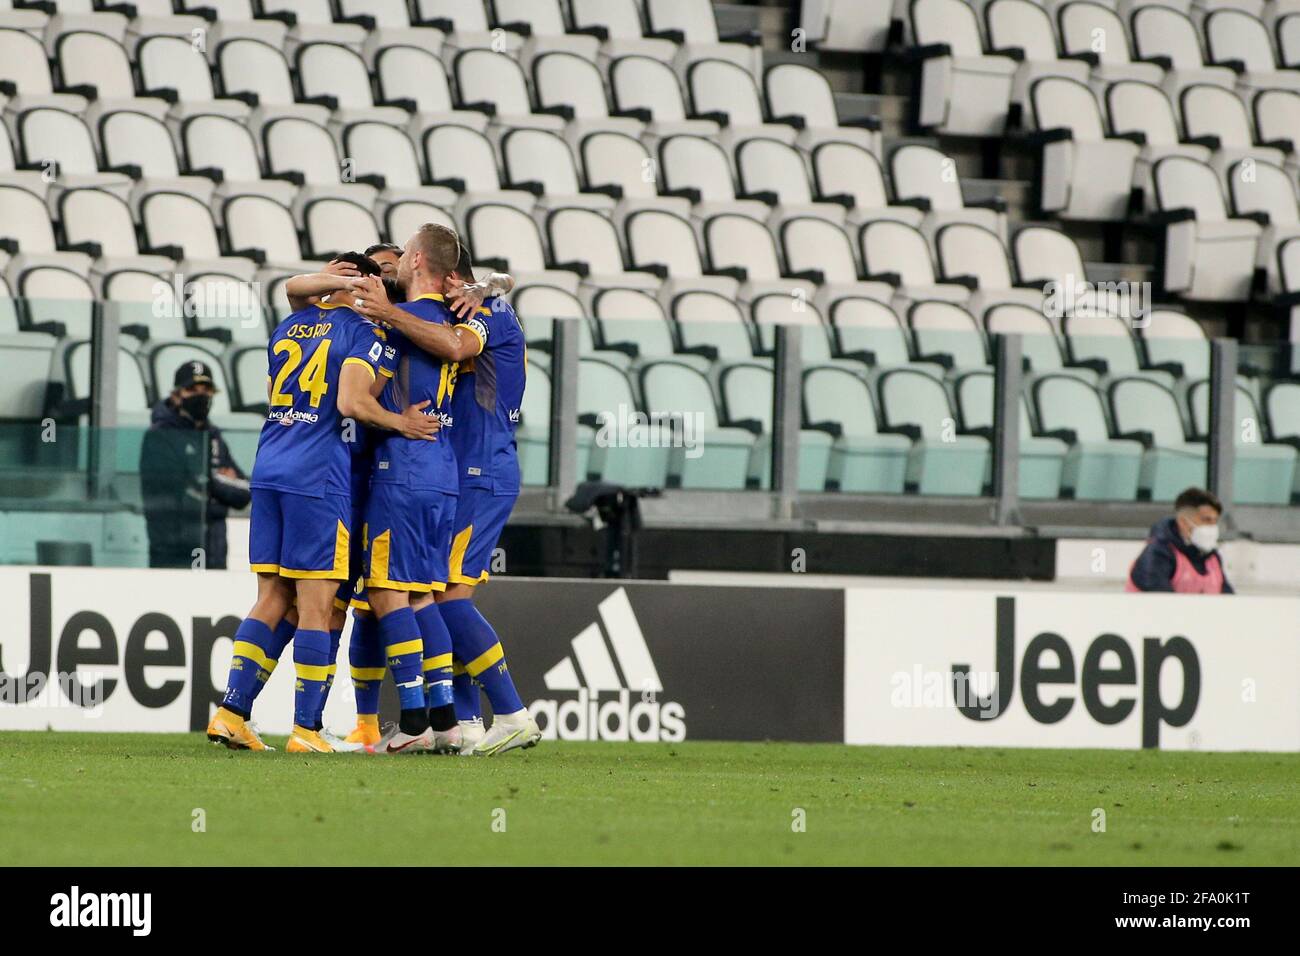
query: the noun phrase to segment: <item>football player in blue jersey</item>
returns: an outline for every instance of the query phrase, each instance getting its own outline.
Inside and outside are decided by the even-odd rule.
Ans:
[[[359,280],[334,276],[322,279],[319,293],[329,298],[291,314],[277,326],[268,346],[268,416],[260,438],[251,483],[250,563],[258,576],[258,598],[237,631],[227,693],[207,729],[209,739],[235,749],[268,749],[248,720],[257,689],[265,682],[287,639],[282,622],[296,600],[297,622],[293,637],[296,675],[294,727],[287,750],[331,752],[333,747],[320,735],[320,719],[331,670],[331,609],[341,582],[348,578],[351,541],[351,433],[358,422],[431,445],[440,422],[423,414],[428,402],[398,409],[382,406],[377,399],[387,380],[377,372],[385,358],[385,333],[351,308],[357,303],[348,289]],[[368,274],[379,273],[374,262],[356,255]]]
[[[473,604],[474,588],[488,580],[490,559],[521,488],[514,433],[519,420],[526,373],[525,337],[518,317],[498,293],[510,290],[510,277],[494,275],[484,284],[475,283],[468,253],[458,242],[455,274],[441,290],[456,297],[456,312],[445,315],[443,323],[420,322],[386,303],[376,280],[365,281],[360,312],[391,327],[414,346],[448,362],[460,364],[451,398],[452,428],[448,430],[457,463],[458,495],[447,564],[446,587],[436,595],[437,610],[450,633],[455,654],[454,691],[463,752],[487,757],[536,744],[542,734],[522,702],[506,667],[503,650],[495,631]],[[487,693],[494,715],[492,729],[484,734],[476,682]]]

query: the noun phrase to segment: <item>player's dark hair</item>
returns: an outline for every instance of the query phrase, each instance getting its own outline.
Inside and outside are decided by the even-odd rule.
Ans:
[[[1186,509],[1196,509],[1209,504],[1220,516],[1224,510],[1220,499],[1210,491],[1196,487],[1191,487],[1180,493],[1175,502],[1175,510],[1180,511]]]
[[[355,266],[362,275],[370,275],[379,276],[382,272],[380,266],[366,254],[353,251],[337,254],[332,261],[347,262]]]
[[[391,242],[380,242],[371,245],[364,250],[365,255],[371,257],[380,252],[389,252],[394,253],[400,256],[403,251],[401,247]]]
[[[467,283],[472,283],[476,281],[474,276],[471,257],[468,248],[461,242],[459,246],[460,251],[455,273],[458,277]]]
[[[406,298],[405,290],[398,282],[395,278],[385,278],[381,280],[386,292],[389,302],[395,304],[405,302]]]

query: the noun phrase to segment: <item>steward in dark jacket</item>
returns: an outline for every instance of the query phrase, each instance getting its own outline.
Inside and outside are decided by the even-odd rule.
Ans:
[[[1218,523],[1223,508],[1215,495],[1193,487],[1180,494],[1175,504],[1175,515],[1163,519],[1152,526],[1146,547],[1132,566],[1126,591],[1233,594],[1234,590],[1226,578],[1218,550]]]

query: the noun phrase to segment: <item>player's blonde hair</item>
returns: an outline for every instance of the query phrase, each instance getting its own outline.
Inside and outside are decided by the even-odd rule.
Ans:
[[[460,244],[456,232],[445,225],[430,223],[426,223],[419,228],[414,236],[415,250],[422,254],[427,268],[432,275],[445,276],[455,272],[460,253]]]

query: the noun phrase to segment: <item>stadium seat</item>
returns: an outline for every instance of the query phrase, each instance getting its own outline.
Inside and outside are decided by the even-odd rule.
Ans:
[[[145,197],[140,204],[141,231],[147,246],[154,249],[170,248],[180,261],[178,268],[182,273],[189,274],[202,269],[218,269],[250,280],[253,276],[257,264],[248,259],[223,256],[215,224],[207,205],[190,194],[177,192],[155,192]]]
[[[668,484],[670,438],[661,426],[646,424],[642,443],[635,447],[630,444],[630,434],[621,441],[618,432],[621,423],[629,421],[641,410],[624,369],[596,358],[581,358],[579,365],[578,397],[579,425],[579,455],[587,458],[586,478],[636,487],[664,487]],[[654,409],[663,414],[669,407]]]
[[[516,33],[503,31],[496,33],[490,30],[484,4],[480,2],[467,3],[462,0],[414,0],[414,20],[434,26],[445,34],[442,55],[449,64],[461,53],[468,50],[499,51],[513,58],[518,54],[522,41]]]
[[[714,119],[723,125],[717,140],[726,147],[733,149],[745,140],[757,137],[772,139],[791,145],[797,140],[797,130],[788,124],[767,119],[759,90],[750,71],[731,62],[707,58],[691,64],[686,78],[694,114]]]
[[[1164,387],[1172,387],[1174,377],[1168,369],[1143,369],[1135,340],[1129,330],[1128,319],[1103,315],[1071,315],[1063,319],[1064,340],[1073,365],[1083,367],[1093,367],[1099,375],[1111,378],[1124,377],[1145,377],[1156,381]]]
[[[519,189],[541,189],[538,199],[538,213],[559,207],[592,209],[600,211],[607,217],[617,200],[606,191],[585,190],[582,186],[571,149],[564,139],[556,134],[540,130],[520,129],[507,132],[501,143],[506,180]]]
[[[1139,145],[1130,139],[1107,135],[1095,97],[1089,87],[1070,79],[1048,77],[1035,82],[1030,95],[1035,124],[1042,147],[1039,171],[1040,204],[1043,210],[1068,220],[1118,221],[1124,219],[1128,209]],[[1070,3],[1063,12],[1080,4]]]
[[[368,207],[345,199],[323,198],[308,202],[304,211],[306,244],[312,259],[326,260],[341,252],[364,248],[379,241],[379,229]]]
[[[779,234],[788,274],[793,277],[806,277],[815,282],[814,302],[824,311],[835,301],[846,296],[865,296],[887,302],[892,297],[893,287],[886,281],[869,282],[861,280],[851,241],[842,228],[821,218],[803,217],[788,220],[780,227]]]
[[[729,363],[752,360],[755,351],[749,324],[734,301],[734,296],[706,290],[685,291],[671,300],[671,309],[682,351]]]
[[[449,81],[443,64],[432,52],[413,46],[387,46],[376,53],[374,74],[380,98],[384,101],[393,102],[405,100],[414,105],[415,111],[407,128],[413,137],[420,137],[426,130],[445,124],[465,126],[483,133],[488,127],[488,118],[484,113],[471,110],[459,110],[455,108]]]
[[[198,114],[185,119],[181,124],[180,139],[183,145],[186,169],[193,173],[220,177],[221,182],[215,194],[224,197],[239,194],[255,194],[265,196],[284,206],[291,206],[297,194],[297,185],[284,179],[263,179],[261,161],[256,143],[246,124],[232,117],[212,114]]]
[[[934,301],[920,301],[912,304],[907,315],[908,325],[913,337],[915,353],[921,361],[933,362],[946,368],[964,371],[986,367],[989,363],[983,336],[974,318],[963,308],[950,302]]]
[[[1008,56],[984,54],[975,8],[959,0],[913,0],[909,7],[910,22],[920,64],[918,123],[923,129],[954,136],[999,136],[1005,128],[1017,63]]]
[[[1141,340],[1145,350],[1149,366],[1153,368],[1165,368],[1178,379],[1198,379],[1208,377],[1210,368],[1210,347],[1204,328],[1196,321],[1183,313],[1167,309],[1154,309],[1147,318],[1147,324],[1141,330]]]
[[[890,156],[889,164],[896,197],[900,204],[915,204],[924,213],[920,229],[932,244],[939,230],[949,223],[961,222],[983,227],[1005,240],[1006,234],[1005,202],[1000,199],[969,203],[964,200],[955,161],[938,150],[925,145],[909,144],[895,149]]]
[[[466,211],[474,206],[486,203],[501,203],[513,206],[525,212],[532,212],[538,197],[524,188],[510,188],[511,184],[504,182],[499,170],[496,153],[487,136],[472,129],[453,125],[430,128],[424,135],[423,148],[430,181],[434,186],[451,189],[461,197],[456,204],[456,218],[462,220]]]
[[[53,107],[40,107],[27,110],[18,115],[15,125],[18,140],[26,163],[47,170],[53,184],[59,189],[95,188],[109,190],[124,199],[130,195],[132,184],[130,178],[120,172],[101,171],[90,131],[78,116]]]
[[[972,286],[967,308],[973,316],[982,316],[995,304],[1016,303],[1038,309],[1043,307],[1043,295],[1040,288],[1017,286],[1013,278],[1012,267],[1005,245],[998,235],[979,226],[963,223],[952,223],[939,230],[935,243],[940,274],[943,280]]]
[[[747,477],[751,487],[771,488],[771,455],[774,372],[769,366],[755,363],[741,363],[730,366],[723,370],[720,380],[723,407],[727,422],[744,422],[749,429],[759,428],[750,467],[756,470]],[[803,427],[798,437],[799,461],[798,490],[809,492],[825,491],[833,438],[827,430],[817,430]]]
[[[31,332],[19,334],[0,332],[0,408],[4,409],[4,419],[37,421],[46,413],[47,396],[55,347],[53,337]],[[5,300],[0,300],[1,310]]]
[[[1118,14],[1110,5],[1084,0],[1075,0],[1057,5],[1055,12],[1061,48],[1066,59],[1077,58],[1092,66],[1090,83],[1099,94],[1111,83],[1130,79],[1160,86],[1164,78],[1164,69],[1156,63],[1135,60],[1131,51],[1128,32]]]
[[[875,219],[892,219],[915,227],[921,224],[924,214],[918,207],[891,204],[882,169],[876,157],[864,148],[850,143],[830,142],[816,147],[811,155],[815,198],[822,202],[838,202],[847,208],[847,224],[857,229]]]
[[[832,51],[879,52],[885,50],[889,39],[893,0],[805,0],[800,9],[800,24],[810,42],[818,48]]]
[[[719,38],[713,5],[709,0],[643,0],[649,35],[671,35],[680,45],[674,62],[678,70],[685,75],[690,66],[703,59],[715,59],[732,63],[744,69],[755,79],[761,74],[762,52],[758,36],[740,35],[734,38]]]
[[[168,103],[161,98],[137,96],[131,64],[126,51],[118,40],[101,33],[84,30],[73,30],[57,37],[53,59],[57,61],[64,86],[72,89],[87,88],[94,90],[93,101],[86,113],[86,121],[93,125],[104,113],[124,109],[144,113],[161,120],[168,112]]]
[[[141,249],[137,242],[136,230],[128,203],[112,193],[93,189],[74,189],[63,193],[59,198],[58,213],[67,242],[73,246],[92,242],[98,251],[96,269],[101,274],[112,269],[132,267],[151,271],[172,269],[179,250],[164,250]]]
[[[1058,438],[1033,435],[1027,402],[1022,397],[1019,403],[1018,426],[1019,431],[1018,492],[1021,497],[1033,499],[1054,499],[1059,497],[1067,449],[1066,444]],[[960,376],[953,382],[962,433],[982,435],[993,441],[995,383],[993,373],[984,371],[969,371]],[[992,460],[984,481],[992,483]]]
[[[985,30],[990,50],[997,51],[1019,50],[1022,56],[1017,61],[1010,102],[1021,111],[1027,106],[1029,91],[1034,81],[1045,76],[1059,76],[1086,83],[1089,77],[1089,64],[1077,59],[1061,59],[1058,54],[1055,31],[1048,11],[1030,0],[993,0],[983,6]]]
[[[1207,85],[1195,85],[1185,89],[1181,96],[1181,106],[1186,134],[1189,139],[1215,144],[1209,163],[1226,181],[1228,169],[1236,162],[1246,159],[1282,165],[1286,156],[1281,148],[1257,143],[1247,108],[1233,92],[1219,87]]]
[[[696,369],[673,360],[647,363],[640,371],[640,380],[646,408],[653,424],[655,415],[671,414],[673,424],[664,428],[663,434],[671,434],[674,440],[668,452],[668,486],[673,487],[725,490],[738,490],[754,486],[762,470],[758,456],[761,450],[756,433],[748,428],[720,420],[713,392],[706,377]]]
[[[907,491],[927,495],[973,496],[982,494],[990,455],[990,442],[984,437],[958,434],[955,415],[943,384],[924,372],[912,369],[894,369],[881,373],[877,385],[885,432],[906,435],[913,441],[908,452],[905,487]]]
[[[1131,21],[1134,47],[1142,60],[1163,66],[1165,73],[1163,90],[1175,101],[1186,87],[1196,84],[1210,84],[1231,90],[1236,78],[1234,72],[1223,65],[1206,65],[1199,32],[1191,19],[1186,13],[1161,4],[1150,4],[1134,11]]]
[[[940,282],[936,279],[929,246],[919,231],[902,223],[883,220],[864,225],[859,237],[865,279],[869,281],[886,281],[895,287],[894,302],[901,309],[909,302],[933,298],[962,304],[968,300],[970,290],[960,284]]]
[[[771,139],[755,138],[741,143],[735,150],[737,176],[742,194],[762,197],[771,207],[772,222],[779,222],[794,216],[818,216],[839,224],[845,221],[845,208],[838,203],[814,201],[805,160],[802,154],[792,146]]]
[[[943,377],[943,367],[936,365],[910,362],[910,350],[907,336],[894,311],[886,304],[875,299],[847,297],[833,304],[830,312],[831,326],[836,344],[835,354],[839,357],[853,359],[879,369],[909,366],[938,378]]]
[[[536,57],[552,52],[561,52],[579,56],[593,63],[597,61],[601,43],[599,38],[591,34],[571,33],[566,31],[560,0],[491,0],[496,24],[506,30],[519,33],[524,38],[518,54],[521,65],[527,71]]]
[[[84,111],[88,103],[87,96],[74,92],[55,92],[49,62],[40,39],[27,32],[0,24],[0,82],[11,83],[17,92],[6,108],[18,113],[30,108],[47,107],[64,110],[76,114]]]
[[[766,221],[771,211],[769,204],[758,197],[738,194],[730,157],[724,148],[709,138],[690,135],[676,135],[659,140],[658,145],[659,167],[664,195],[691,201],[694,214],[701,218],[722,214],[736,214],[748,216],[761,222]]]
[[[1249,164],[1244,160],[1231,167],[1227,178],[1233,213],[1238,216],[1262,213],[1268,218],[1266,222],[1261,221],[1262,229],[1255,268],[1265,271],[1268,277],[1268,290],[1274,294],[1283,291],[1278,266],[1278,250],[1283,243],[1300,235],[1300,202],[1297,198],[1295,179],[1279,166],[1260,161]]]
[[[584,284],[594,289],[617,288],[638,288],[658,292],[660,281],[650,273],[626,271],[617,230],[608,217],[594,210],[579,208],[562,208],[551,211],[546,221],[546,232],[555,268],[577,272]]]
[[[186,193],[205,205],[210,205],[214,189],[214,181],[203,176],[181,174],[181,166],[171,134],[163,122],[147,114],[128,111],[119,111],[102,115],[98,125],[98,138],[101,145],[105,169],[124,170],[137,182],[131,199],[138,209],[141,197],[160,191],[177,191]]]
[[[1164,288],[1188,299],[1214,301],[1242,301],[1249,297],[1262,227],[1255,221],[1229,218],[1219,179],[1209,166],[1183,157],[1168,157],[1155,164],[1154,179],[1157,206],[1165,220]]]
[[[226,200],[222,210],[222,217],[225,227],[228,247],[233,251],[258,249],[268,264],[287,269],[295,269],[305,261],[299,240],[299,235],[289,211],[281,204],[267,197],[255,195],[238,195]],[[304,271],[314,271],[318,266],[306,265]]]
[[[869,388],[863,380],[842,369],[815,366],[806,370],[803,377],[804,431],[823,432],[832,439],[826,473],[826,490],[850,493],[900,493],[904,491],[911,452],[911,442],[905,435],[881,432],[877,423],[878,418]]]
[[[1075,377],[1066,375],[1045,375],[1035,380],[1031,388],[1041,435],[1059,438],[1069,445],[1062,480],[1064,496],[1085,500],[1134,500],[1137,494],[1144,448],[1137,440],[1110,437],[1110,430],[1101,397],[1093,387]]]
[[[187,30],[184,36],[158,34],[142,35],[135,51],[136,63],[143,92],[173,90],[178,100],[169,111],[172,119],[182,122],[192,114],[217,114],[243,120],[249,117],[251,110],[249,102],[230,96],[218,96],[214,87],[213,72],[205,57],[196,56],[192,44],[192,36]],[[198,20],[198,28],[205,28],[205,21]]]
[[[1141,134],[1142,140],[1134,169],[1133,187],[1142,190],[1145,205],[1149,211],[1154,205],[1154,190],[1152,180],[1152,169],[1155,163],[1167,156],[1184,156],[1203,162],[1209,162],[1212,150],[1209,144],[1184,141],[1180,132],[1180,122],[1168,97],[1159,87],[1134,81],[1120,81],[1110,85],[1106,92],[1107,111],[1112,132],[1121,136],[1132,133]]]
[[[406,200],[390,204],[384,214],[384,233],[391,241],[402,244],[424,224],[435,223],[456,229],[454,218],[445,210],[419,201]]]
[[[1066,303],[1090,308],[1094,303],[1094,297],[1089,287],[1084,285],[1088,279],[1078,246],[1069,235],[1059,230],[1040,226],[1029,226],[1019,230],[1011,242],[1017,271],[1023,285],[1031,285],[1043,288],[1046,297],[1067,288],[1083,288],[1087,290],[1084,295]],[[1052,317],[1058,320],[1063,316],[1058,312],[1050,312]]]
[[[1132,438],[1142,443],[1144,448],[1138,486],[1140,495],[1148,500],[1169,501],[1187,487],[1203,487],[1207,482],[1205,445],[1188,442],[1175,396],[1168,388],[1148,379],[1120,377],[1114,380],[1106,388],[1117,437]]]
[[[294,215],[300,217],[306,204],[317,198],[330,197],[350,199],[367,207],[372,206],[383,184],[381,180],[356,171],[343,162],[333,136],[322,126],[302,117],[281,117],[268,122],[262,129],[263,148],[269,175],[289,177],[297,173],[304,183],[298,191]]]
[[[635,362],[669,358],[704,372],[709,370],[710,362],[702,355],[677,353],[670,324],[659,301],[645,291],[623,288],[612,288],[597,292],[592,299],[592,311],[599,333],[599,344],[602,356],[613,350],[625,351]]]
[[[519,423],[515,432],[522,486],[547,485],[549,469],[549,451],[551,384],[549,372],[530,363]],[[579,443],[578,451],[577,474],[585,477],[588,473],[587,460],[591,446]]]
[[[1093,368],[1068,368],[1055,329],[1041,309],[1014,304],[994,305],[984,313],[984,326],[991,342],[994,335],[1020,335],[1022,355],[1028,363],[1027,372],[1034,375],[1060,373],[1076,375],[1094,386],[1100,377]]]
[[[614,215],[616,224],[621,228],[627,215],[636,210],[650,208],[688,217],[691,211],[691,201],[686,197],[659,196],[656,163],[646,146],[636,138],[619,133],[597,132],[584,138],[579,147],[586,186],[594,192],[604,190],[616,203]]]
[[[1288,444],[1295,448],[1300,448],[1300,383],[1284,381],[1275,383],[1266,391],[1264,402],[1267,415],[1268,434],[1273,441]],[[1292,488],[1291,500],[1295,501],[1300,492],[1300,469],[1298,467]]]
[[[1266,431],[1254,397],[1248,389],[1238,383],[1235,390],[1235,420],[1233,429],[1236,459],[1233,474],[1233,494],[1236,501],[1251,504],[1285,504],[1290,502],[1296,479],[1297,449],[1292,445],[1269,440],[1272,436]],[[1204,380],[1190,385],[1185,395],[1190,409],[1193,437],[1204,441],[1209,431],[1210,382]]]
[[[300,118],[323,129],[333,110],[324,103],[299,102],[296,96],[293,79],[283,52],[270,44],[250,38],[237,38],[222,42],[215,52],[215,66],[226,96],[242,98],[256,106],[249,119],[255,134],[260,133],[261,127],[268,120],[284,117]]]
[[[881,153],[879,122],[873,119],[846,122],[839,120],[831,87],[825,76],[809,66],[792,63],[780,63],[767,68],[762,79],[770,116],[774,118],[794,117],[801,121],[795,144],[808,152],[825,142],[852,143],[880,157]]]
[[[567,134],[573,143],[578,143],[588,134],[599,131],[620,132],[638,137],[644,131],[645,121],[635,116],[611,115],[602,77],[594,62],[575,54],[564,52],[553,52],[537,57],[531,65],[533,85],[539,109],[544,112],[553,112],[567,120]]]
[[[1278,61],[1283,68],[1295,68],[1300,66],[1300,11],[1296,11],[1277,18],[1274,23],[1274,30],[1276,37],[1278,49]]]
[[[457,54],[454,63],[454,72],[462,110],[478,104],[488,104],[494,109],[489,124],[489,129],[497,139],[505,128],[535,128],[564,132],[565,118],[552,112],[534,112],[524,75],[516,62],[489,49],[467,49]]]
[[[1287,157],[1287,168],[1294,174],[1297,167],[1294,142],[1295,130],[1300,128],[1300,93],[1287,90],[1265,90],[1256,95],[1253,104],[1253,113],[1258,137],[1263,144],[1280,148],[1286,153],[1285,144],[1290,140],[1292,148]]]
[[[417,48],[431,54],[441,54],[446,39],[444,30],[424,23],[413,23],[407,3],[403,0],[339,0],[338,7],[344,21],[359,17],[371,17],[373,25],[366,33],[363,51],[367,63],[374,64],[385,49],[395,47]]]
[[[689,223],[669,213],[653,210],[641,210],[627,217],[624,224],[627,251],[630,269],[663,272],[661,292],[665,305],[670,304],[679,292],[694,290],[714,291],[729,298],[735,297],[741,282],[733,276],[706,275],[694,231]]]
[[[1212,61],[1231,65],[1236,74],[1237,90],[1248,100],[1261,89],[1287,89],[1300,92],[1300,73],[1292,69],[1280,69],[1266,25],[1252,13],[1236,9],[1218,9],[1209,13],[1204,20],[1205,39]]]
[[[89,281],[78,272],[55,265],[37,265],[22,271],[17,277],[16,290],[23,301],[23,330],[44,331],[62,338],[87,339],[91,337],[96,295]],[[128,338],[123,344],[129,348],[131,343]]]
[[[617,58],[609,67],[611,95],[616,111],[638,116],[647,123],[646,134],[652,138],[681,134],[703,136],[718,136],[721,126],[718,119],[688,115],[682,88],[676,75],[668,64],[651,56],[630,55]],[[631,111],[644,111],[636,115]]]
[[[626,57],[644,57],[661,61],[667,66],[678,56],[678,43],[673,39],[647,34],[638,0],[570,0],[569,6],[575,28],[579,31],[591,31],[601,40],[600,57],[607,62]]]
[[[751,314],[761,353],[774,353],[776,346],[776,330],[779,325],[798,327],[801,343],[801,361],[804,366],[815,364],[840,364],[833,354],[827,328],[819,311],[812,305],[795,297],[780,293],[769,293],[756,298],[751,305]],[[856,374],[864,371],[861,363],[855,360],[849,367]]]
[[[549,260],[538,229],[533,220],[515,207],[501,204],[482,204],[470,209],[466,216],[465,229],[475,262],[485,266],[490,265],[511,273],[518,284],[537,283],[553,285],[573,292],[577,291],[579,278],[575,273],[549,267]]]
[[[739,297],[742,302],[749,302],[765,293],[778,292],[791,296],[801,296],[806,301],[812,298],[815,288],[810,280],[786,275],[783,271],[775,242],[770,232],[761,224],[741,215],[721,215],[712,217],[704,224],[704,238],[711,270],[716,273],[733,273],[740,283]]]

